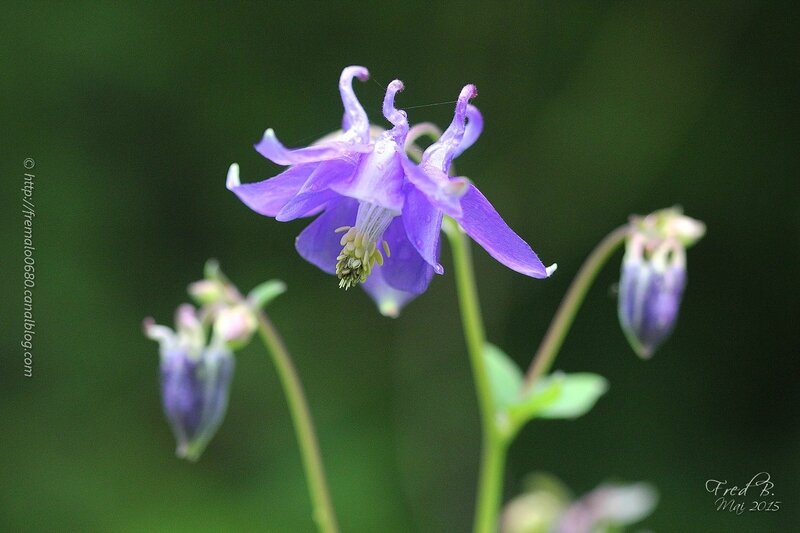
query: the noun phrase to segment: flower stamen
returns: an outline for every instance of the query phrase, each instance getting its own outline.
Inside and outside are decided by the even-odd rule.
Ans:
[[[339,241],[343,248],[337,257],[336,274],[340,281],[339,287],[347,290],[360,283],[364,283],[371,273],[376,263],[381,267],[384,263],[384,257],[377,245],[387,227],[396,214],[392,211],[371,203],[362,202],[359,207],[355,226],[343,226],[336,229],[335,233],[344,233]],[[390,254],[388,243],[384,239],[381,243],[387,258]]]

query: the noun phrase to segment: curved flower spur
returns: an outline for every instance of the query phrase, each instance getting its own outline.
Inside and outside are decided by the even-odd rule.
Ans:
[[[351,66],[343,70],[339,86],[344,106],[343,133],[304,148],[287,150],[269,128],[255,149],[277,164],[290,165],[289,169],[275,177],[258,183],[240,184],[238,165],[231,165],[226,186],[254,211],[281,221],[320,214],[297,238],[296,247],[301,256],[327,273],[338,275],[340,287],[346,289],[361,284],[376,302],[384,315],[396,316],[403,305],[426,290],[434,273],[444,273],[439,261],[439,236],[444,213],[454,218],[468,234],[498,260],[514,270],[536,278],[548,277],[554,267],[546,268],[527,244],[509,228],[487,200],[467,179],[447,176],[451,162],[476,140],[482,128],[480,113],[467,102],[478,93],[473,85],[466,86],[459,97],[453,121],[441,137],[424,152],[419,167],[411,162],[405,154],[409,129],[406,113],[395,108],[394,98],[404,85],[398,80],[389,83],[383,103],[383,115],[394,127],[371,140],[369,121],[352,88],[352,78],[368,79],[368,71],[362,67]]]

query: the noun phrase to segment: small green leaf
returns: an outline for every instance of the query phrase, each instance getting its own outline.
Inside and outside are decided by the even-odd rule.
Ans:
[[[604,377],[595,374],[587,373],[563,374],[558,373],[544,379],[553,380],[559,382],[560,392],[555,400],[540,410],[537,416],[544,418],[555,419],[563,418],[570,419],[579,417],[588,412],[594,405],[600,396],[608,390],[608,384]]]
[[[537,416],[546,408],[556,402],[562,391],[562,379],[553,379],[549,376],[538,381],[531,390],[526,393],[523,398],[519,399],[509,408],[509,413],[517,426],[520,427],[529,420]]]
[[[260,284],[251,290],[247,298],[254,309],[261,309],[277,297],[287,290],[286,284],[278,280],[270,280]]]
[[[511,360],[501,349],[494,345],[487,343],[485,346],[484,352],[490,384],[495,405],[497,409],[505,409],[518,401],[520,389],[522,384],[522,377],[521,372],[514,361]]]

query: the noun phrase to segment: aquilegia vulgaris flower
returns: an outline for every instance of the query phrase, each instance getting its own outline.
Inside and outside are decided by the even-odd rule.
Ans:
[[[425,151],[418,166],[407,158],[405,149],[409,128],[406,112],[395,108],[395,95],[404,88],[402,82],[395,80],[388,85],[383,104],[383,115],[394,127],[371,138],[369,121],[352,88],[352,79],[368,80],[368,70],[353,65],[342,72],[339,87],[344,106],[343,132],[305,148],[288,150],[278,141],[272,129],[268,129],[255,149],[274,163],[290,167],[276,177],[258,183],[240,184],[238,164],[231,165],[226,186],[254,211],[281,221],[319,215],[297,238],[296,247],[301,256],[324,271],[339,277],[339,287],[346,289],[361,284],[375,300],[384,314],[395,316],[406,302],[427,289],[434,273],[444,273],[439,261],[439,242],[443,214],[450,216],[493,257],[513,270],[535,278],[546,278],[556,266],[546,268],[527,243],[511,230],[488,201],[469,180],[448,176],[452,160],[476,140],[482,128],[481,114],[468,102],[478,94],[474,85],[466,85],[459,96],[453,121],[443,135]]]
[[[686,281],[686,259],[685,248],[692,245],[705,234],[705,226],[702,222],[683,215],[678,207],[657,211],[645,217],[633,217],[624,255],[619,288],[618,311],[620,323],[634,351],[642,358],[650,358],[654,352],[669,336],[675,325]]]

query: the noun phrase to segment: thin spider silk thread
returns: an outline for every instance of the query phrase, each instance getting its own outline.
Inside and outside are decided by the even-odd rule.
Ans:
[[[454,100],[450,101],[447,101],[407,106],[400,107],[405,110],[408,109],[413,109],[443,105],[453,104],[458,102],[458,100]],[[318,139],[327,134],[330,133],[330,130],[324,130],[318,134],[306,136],[289,144],[296,145],[311,139]],[[370,78],[374,83],[378,85],[381,89],[385,91],[386,87],[373,78]],[[383,99],[378,103],[382,105]]]
[[[454,100],[452,101],[448,101],[432,103],[417,105],[413,105],[409,106],[405,105],[401,106],[402,109],[411,109],[434,106],[450,104],[457,103],[458,100]],[[373,78],[370,79],[385,91],[386,87],[381,84]]]

